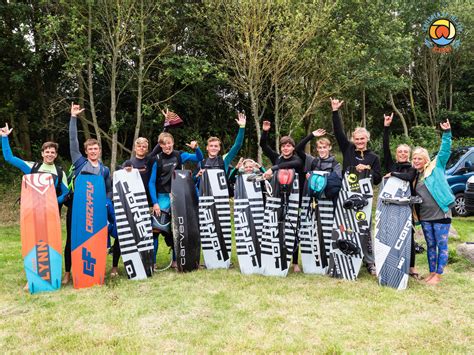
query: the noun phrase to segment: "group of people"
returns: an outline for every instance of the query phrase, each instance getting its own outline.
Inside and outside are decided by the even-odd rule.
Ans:
[[[259,173],[267,180],[279,169],[294,169],[298,174],[301,187],[310,172],[315,170],[327,172],[326,197],[336,200],[344,172],[352,166],[360,173],[369,171],[373,185],[378,185],[384,177],[394,176],[410,182],[412,195],[420,196],[423,202],[414,209],[414,216],[421,224],[426,241],[430,274],[424,280],[429,284],[439,284],[448,256],[448,236],[451,220],[450,209],[454,203],[454,197],[447,183],[444,172],[451,151],[451,133],[449,121],[440,124],[443,131],[441,147],[436,158],[431,160],[427,150],[420,147],[414,149],[410,159],[411,148],[407,145],[398,145],[393,159],[390,149],[389,138],[393,114],[384,117],[383,151],[386,174],[383,176],[379,156],[368,148],[370,133],[360,126],[353,131],[350,140],[345,134],[339,110],[344,101],[331,98],[332,119],[335,138],[343,157],[342,167],[332,154],[332,143],[326,136],[326,130],[317,129],[296,144],[292,137],[284,136],[279,140],[280,153],[270,148],[269,141],[270,121],[263,122],[260,146],[272,164],[267,170],[250,158],[242,158],[234,168],[230,165],[237,155],[244,141],[246,118],[241,112],[236,120],[239,127],[237,136],[231,149],[225,154],[221,154],[221,139],[211,136],[207,141],[206,158],[195,140],[186,145],[195,153],[174,150],[174,137],[166,130],[158,136],[158,143],[150,153],[148,139],[141,137],[134,142],[133,157],[122,164],[119,168],[128,169],[134,168],[139,171],[154,215],[160,217],[170,214],[171,177],[174,170],[182,168],[185,162],[196,163],[197,179],[205,169],[221,169],[226,172],[230,187],[237,174]],[[71,280],[71,227],[74,192],[74,177],[82,173],[104,176],[107,196],[107,204],[110,226],[114,227],[114,218],[112,198],[112,179],[109,169],[100,161],[101,147],[97,139],[87,139],[84,144],[85,157],[80,150],[77,129],[77,116],[85,110],[72,102],[69,126],[69,143],[73,174],[70,182],[61,166],[54,164],[58,154],[58,143],[45,142],[41,148],[42,162],[27,162],[13,155],[9,145],[8,135],[13,131],[7,125],[0,129],[3,155],[6,161],[18,168],[25,174],[40,173],[49,173],[54,176],[58,205],[67,205],[67,238],[64,252],[65,272],[62,283],[67,285]],[[371,239],[369,235],[362,243],[365,261],[368,271],[375,276],[376,271]],[[167,245],[173,248],[172,231],[154,231],[154,255],[155,265],[159,233],[163,235]],[[111,276],[117,276],[120,254],[119,239],[115,238]],[[412,232],[410,275],[416,279],[420,278],[415,266],[415,244]],[[316,136],[316,155],[305,154],[305,147]],[[294,272],[299,272],[297,238],[295,245],[292,264]],[[173,119],[173,113],[166,111],[165,122]],[[176,258],[173,251],[172,267],[176,267]],[[116,232],[112,227],[109,233],[116,237]]]

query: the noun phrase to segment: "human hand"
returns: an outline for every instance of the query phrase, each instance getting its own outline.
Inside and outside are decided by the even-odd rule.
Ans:
[[[2,137],[6,137],[12,132],[13,128],[9,128],[8,123],[7,124],[6,122],[5,127],[4,127],[0,129],[0,134]]]
[[[365,170],[370,170],[370,166],[368,165],[363,164],[359,164],[355,167],[357,171],[358,173],[359,171],[359,173],[364,171]]]
[[[158,204],[154,204],[153,207],[153,212],[156,216],[160,216],[161,212],[161,210]]]
[[[444,122],[440,123],[441,128],[443,131],[450,130],[451,128],[449,120],[447,118],[446,122]]]
[[[326,135],[326,131],[323,129],[318,129],[312,132],[313,136],[317,137],[321,137],[325,135]]]
[[[238,119],[237,117],[236,121],[240,128],[241,127],[245,127],[246,123],[246,117],[244,113],[242,112],[238,112]]]
[[[240,169],[242,166],[242,162],[243,164],[244,159],[245,158],[241,157],[238,162],[236,166],[236,169]]]
[[[385,115],[384,113],[384,125],[385,127],[389,127],[391,125],[393,117],[393,113],[392,111],[391,115]]]
[[[273,173],[272,169],[271,168],[267,170],[262,176],[263,178],[268,180],[269,179],[272,177]]]
[[[263,131],[269,131],[271,126],[271,125],[270,121],[263,121],[263,125],[262,127]]]
[[[196,175],[196,177],[201,177],[205,170],[206,169],[200,169],[200,170]]]
[[[198,142],[196,141],[192,141],[188,144],[187,142],[186,145],[187,146],[190,148],[194,150],[198,147]]]
[[[76,117],[86,109],[83,108],[81,109],[80,105],[75,105],[73,101],[71,104],[71,112],[70,112],[72,117]]]
[[[341,101],[337,99],[334,99],[330,98],[332,111],[338,111],[340,107],[341,107],[344,102],[343,100]]]

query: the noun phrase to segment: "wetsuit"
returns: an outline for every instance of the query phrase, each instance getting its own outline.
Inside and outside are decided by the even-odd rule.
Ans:
[[[390,127],[384,125],[383,140],[384,166],[386,171],[391,173],[391,176],[410,182],[410,190],[412,195],[414,195],[413,188],[413,182],[417,174],[417,170],[411,166],[410,162],[401,163],[393,161],[393,159],[390,150],[389,135],[390,137]],[[415,247],[414,232],[414,228],[412,228],[411,233],[411,238],[412,240],[411,245],[410,266],[411,268],[415,267]]]
[[[303,161],[295,154],[288,158],[285,158],[272,149],[268,144],[268,139],[269,131],[263,131],[261,137],[260,141],[260,145],[264,153],[270,160],[272,164],[271,170],[274,172],[280,169],[294,169],[298,174],[300,190],[300,200],[301,198],[303,189],[302,188],[305,180],[304,167]],[[296,238],[292,257],[293,259],[293,264],[298,264],[298,259],[299,247],[298,238]]]
[[[372,183],[377,186],[382,180],[380,161],[378,156],[372,151],[368,149],[364,151],[357,150],[354,144],[348,140],[344,132],[342,121],[337,110],[332,112],[332,117],[334,132],[337,141],[340,149],[343,155],[343,171],[346,171],[350,167],[354,167],[360,164],[369,165],[370,167],[370,172],[372,176]],[[367,241],[361,241],[363,249],[364,258],[369,268],[373,269],[375,262],[373,251],[372,241],[370,231],[368,235],[362,233],[363,237],[367,236]]]
[[[109,169],[100,162],[95,166],[84,156],[80,153],[79,143],[77,133],[77,117],[71,115],[69,126],[69,139],[71,160],[72,160],[74,167],[74,176],[84,173],[96,175],[103,175],[106,189],[106,204],[108,219],[112,226],[115,218],[113,214],[112,195],[112,184]],[[67,238],[64,252],[65,266],[65,272],[70,272],[72,260],[71,259],[71,228],[73,204],[73,196],[72,194],[66,218],[67,226]]]
[[[57,197],[58,205],[62,204],[69,191],[67,185],[67,177],[63,170],[62,175],[61,181],[58,181],[58,170],[55,164],[49,164],[43,163],[37,168],[37,172],[45,173],[49,173],[53,176],[54,180],[55,187],[57,192]],[[4,158],[6,162],[16,167],[21,170],[25,174],[30,174],[35,164],[34,162],[25,161],[19,158],[14,156],[10,147],[9,142],[8,136],[2,136],[2,149]]]
[[[202,152],[198,146],[196,149],[195,154],[174,150],[169,154],[162,152],[157,155],[152,167],[150,179],[149,180],[148,187],[151,199],[153,205],[158,204],[161,210],[170,210],[170,203],[171,181],[174,170],[182,168],[182,164],[188,161],[197,162],[201,161],[204,158]],[[162,233],[168,246],[173,247],[172,234]],[[156,264],[156,255],[158,248],[158,238],[154,238],[154,259]],[[175,260],[175,255],[173,249],[173,260]]]

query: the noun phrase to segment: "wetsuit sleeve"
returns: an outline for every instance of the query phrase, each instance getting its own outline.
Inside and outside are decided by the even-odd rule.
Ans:
[[[158,167],[157,164],[159,164],[155,161],[152,168],[151,173],[150,179],[149,180],[148,187],[150,195],[153,205],[158,204],[157,194],[156,189],[157,169]]]
[[[266,171],[266,169],[262,166],[259,168],[260,172],[265,173]]]
[[[390,128],[386,126],[384,126],[383,137],[383,148],[384,160],[385,170],[388,172],[392,171],[394,162],[390,151],[389,137],[390,133]]]
[[[372,180],[372,181],[374,185],[378,185],[382,180],[381,170],[380,161],[378,156],[376,156],[373,163],[373,166],[371,166]]]
[[[234,167],[234,169],[233,167],[230,173],[229,172],[228,180],[231,180],[235,178],[238,172],[238,169]]]
[[[336,173],[338,177],[342,179],[342,167],[340,163],[338,163],[334,166],[333,171],[334,172]]]
[[[349,148],[350,144],[350,143],[345,134],[344,131],[341,118],[338,112],[339,111],[333,111],[332,116],[333,125],[334,133],[340,149],[343,153]]]
[[[305,149],[306,144],[311,141],[312,138],[314,138],[314,136],[311,132],[309,135],[304,138],[297,144],[295,148],[296,152],[300,158],[304,161],[306,160],[306,156]]]
[[[233,145],[229,151],[225,156],[223,160],[224,160],[225,171],[227,171],[229,165],[231,161],[235,158],[237,154],[240,150],[242,146],[244,138],[245,132],[245,127],[240,127],[238,131],[238,132],[237,136]]]
[[[83,157],[82,156],[79,147],[78,135],[77,130],[77,117],[73,116],[71,116],[69,126],[69,134],[70,154],[73,165],[79,158]]]
[[[65,198],[69,192],[67,181],[67,177],[65,172],[63,172],[61,182],[59,182],[60,184],[61,195],[57,197],[58,203],[58,204],[62,204],[63,203]]]
[[[416,174],[416,169],[412,168],[411,168],[406,172],[391,172],[391,176],[396,177],[402,180],[412,182],[414,181]]]
[[[158,142],[153,149],[147,156],[149,158],[154,157],[158,154],[162,152],[162,151],[161,147]]]
[[[108,173],[108,174],[106,178],[105,179],[106,197],[112,201],[113,195],[112,178],[110,174],[110,171],[107,167]]]
[[[293,156],[291,160],[285,161],[278,164],[274,165],[270,168],[274,171],[280,169],[295,169],[295,171],[299,171],[303,168],[303,164],[300,158],[296,156]]]
[[[269,132],[267,131],[263,131],[260,140],[260,146],[262,149],[265,155],[269,158],[273,165],[276,161],[279,156],[279,155],[276,151],[272,150],[268,144],[268,138]]]
[[[181,152],[180,153],[182,163],[185,163],[186,161],[199,162],[203,160],[204,158],[202,152],[198,146],[195,151],[195,153]]]
[[[4,136],[3,138],[2,136],[2,149],[4,158],[6,162],[14,166],[19,169],[25,174],[29,174],[34,163],[30,162],[27,162],[19,158],[14,156],[10,147],[9,142],[8,136]]]
[[[442,136],[442,140],[439,152],[436,159],[436,165],[444,169],[445,168],[451,154],[452,135],[451,130],[447,130],[446,132],[445,130]]]

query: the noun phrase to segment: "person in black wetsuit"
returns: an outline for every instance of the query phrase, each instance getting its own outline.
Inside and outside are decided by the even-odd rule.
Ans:
[[[269,121],[263,121],[263,130],[260,141],[260,145],[265,155],[269,158],[273,165],[262,175],[267,179],[271,177],[273,173],[279,169],[294,169],[297,174],[298,172],[300,191],[300,197],[302,192],[302,187],[305,179],[302,160],[295,154],[295,142],[290,136],[283,136],[280,140],[280,147],[281,155],[279,154],[271,148],[268,143],[268,137],[271,124]],[[295,238],[295,245],[293,253],[293,272],[302,272],[298,264],[298,254],[299,250],[298,245],[298,240]]]
[[[417,174],[417,170],[411,164],[410,159],[411,147],[405,144],[400,144],[396,149],[395,161],[393,160],[390,148],[389,138],[390,134],[390,128],[393,118],[393,113],[390,115],[384,115],[383,147],[384,161],[384,168],[388,173],[383,177],[387,178],[391,176],[410,182],[410,189],[413,196],[413,182]],[[412,237],[409,275],[416,279],[420,279],[419,274],[415,267],[415,248],[414,231],[412,227],[411,237]]]
[[[341,187],[342,173],[341,165],[331,153],[332,147],[331,141],[327,138],[320,138],[327,134],[324,129],[317,129],[301,140],[295,148],[298,155],[304,163],[304,170],[307,174],[306,179],[311,171],[324,171],[329,173],[325,190],[326,197],[331,198],[335,202]],[[305,153],[305,146],[314,136],[319,138],[316,143],[317,157]]]
[[[338,110],[344,102],[337,99],[331,99],[332,117],[334,132],[340,149],[343,155],[343,171],[345,171],[350,167],[354,167],[359,173],[369,169],[372,179],[373,185],[378,185],[382,180],[380,161],[378,155],[366,147],[370,139],[370,134],[365,128],[357,127],[352,134],[352,141],[349,141],[344,132],[342,121],[339,115]],[[369,233],[369,240],[361,242],[364,254],[364,259],[367,265],[367,269],[371,275],[376,275],[375,260],[373,254],[372,240]]]

